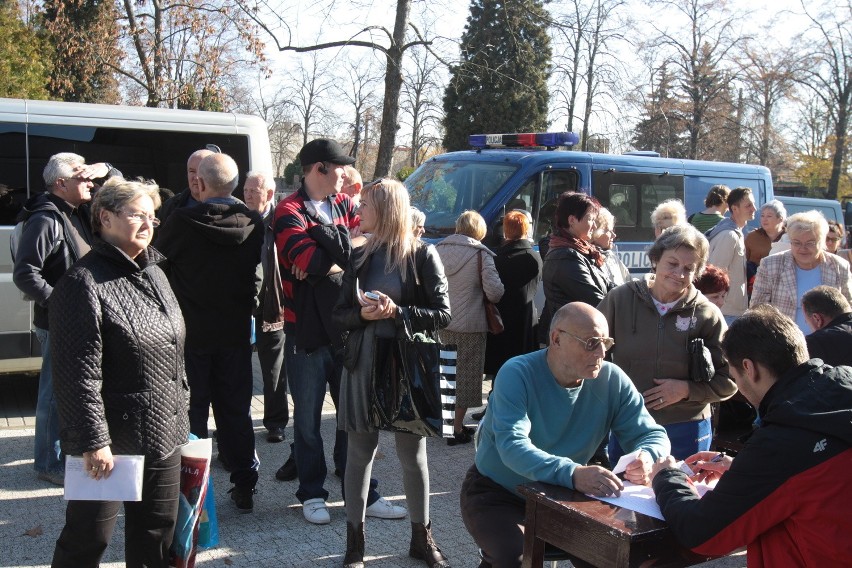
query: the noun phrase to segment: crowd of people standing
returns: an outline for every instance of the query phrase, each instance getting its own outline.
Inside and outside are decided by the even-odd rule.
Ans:
[[[204,149],[191,154],[187,164],[188,188],[162,204],[155,182],[129,181],[108,164],[88,164],[77,154],[53,155],[43,174],[49,191],[29,201],[15,261],[14,282],[36,302],[34,323],[45,353],[38,400],[35,463],[39,478],[62,485],[65,454],[83,456],[85,471],[96,480],[111,475],[114,453],[145,455],[141,503],[125,503],[127,565],[167,566],[178,506],[179,449],[190,433],[206,439],[212,407],[219,461],[230,473],[230,498],[239,513],[252,513],[260,466],[251,415],[253,343],[257,352],[264,384],[264,426],[268,443],[282,442],[289,422],[288,391],[294,406],[292,451],[275,478],[299,480],[296,495],[307,523],[329,524],[326,458],[320,429],[323,400],[329,392],[338,411],[332,463],[344,489],[347,525],[344,567],[364,567],[367,517],[411,520],[408,554],[434,568],[450,567],[450,561],[432,537],[426,440],[422,435],[397,431],[394,438],[402,469],[407,509],[383,499],[371,474],[380,436],[371,409],[371,380],[378,361],[377,341],[419,331],[458,348],[456,408],[449,445],[471,443],[475,429],[465,423],[468,410],[482,406],[482,376],[495,376],[476,459],[463,486],[462,517],[483,552],[483,566],[519,564],[519,502],[513,486],[527,478],[556,482],[593,494],[610,495],[623,486],[605,467],[626,452],[641,450],[626,473],[631,482],[650,484],[653,462],[670,455],[679,460],[705,454],[713,443],[712,406],[738,393],[724,346],[726,329],[751,307],[770,303],[796,324],[812,350],[833,356],[851,330],[849,261],[831,243],[843,234],[814,211],[787,217],[782,205],[774,200],[761,207],[761,229],[743,234],[756,209],[749,188],[711,187],[703,211],[689,218],[679,200],[664,201],[651,215],[656,237],[648,251],[651,273],[634,279],[615,252],[616,218],[591,196],[570,191],[559,196],[544,257],[533,248],[530,213],[512,209],[502,219],[504,240],[494,252],[481,243],[488,229],[479,212],[466,210],[457,219],[456,232],[435,245],[422,241],[424,215],[410,206],[406,187],[391,178],[364,184],[349,157],[334,141],[318,138],[301,149],[302,188],[276,204],[270,172],[245,172],[244,201],[233,197],[241,174],[230,156]],[[97,565],[108,543],[120,503],[70,501],[54,554],[53,566]],[[579,414],[544,433],[528,420],[556,412],[559,405],[576,407]],[[487,304],[495,304],[505,324],[502,333],[488,332]],[[533,302],[540,283],[545,291],[540,317]],[[564,439],[583,420],[584,436]],[[558,457],[539,463],[541,447]],[[580,394],[584,379],[603,377]]]

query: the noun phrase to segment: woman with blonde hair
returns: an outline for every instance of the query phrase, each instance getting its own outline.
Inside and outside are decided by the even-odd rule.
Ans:
[[[378,429],[371,420],[371,379],[375,361],[374,338],[397,338],[403,331],[406,321],[410,322],[413,332],[432,331],[445,327],[450,321],[450,307],[446,281],[441,263],[433,246],[415,239],[411,227],[411,215],[407,190],[399,181],[382,179],[364,187],[359,208],[362,232],[370,235],[365,245],[355,250],[351,264],[345,271],[340,297],[332,316],[339,327],[349,332],[347,337],[338,411],[338,427],[348,433],[347,465],[344,476],[347,540],[344,567],[362,568],[364,564],[365,541],[364,524],[370,477],[379,437]],[[409,556],[425,561],[430,568],[446,568],[450,564],[432,538],[429,511],[429,480],[425,437],[397,431],[394,435],[403,475],[403,482],[412,527]],[[377,300],[364,295],[365,290],[374,293]]]
[[[806,320],[801,304],[801,297],[809,290],[822,284],[837,287],[847,300],[852,300],[852,291],[850,284],[849,262],[826,251],[826,236],[828,232],[828,223],[820,212],[813,210],[792,215],[787,220],[787,234],[789,238],[790,250],[765,257],[757,269],[750,308],[767,302],[795,321],[806,336],[812,331]]]
[[[650,218],[655,231],[655,239],[661,235],[662,231],[671,226],[678,225],[687,224],[687,216],[685,208],[682,201],[678,199],[669,199],[660,203],[652,212]]]
[[[480,242],[486,234],[486,223],[477,211],[468,210],[462,213],[456,221],[456,233],[442,240],[436,247],[444,266],[449,287],[450,304],[453,311],[453,320],[440,334],[443,343],[456,345],[458,352],[456,375],[456,412],[454,424],[454,437],[447,440],[448,446],[471,442],[473,430],[464,426],[465,411],[469,408],[482,406],[482,377],[484,370],[488,326],[483,301],[483,293],[490,302],[497,303],[505,292],[494,262],[494,253]]]
[[[617,248],[614,242],[617,235],[614,229],[615,223],[615,219],[612,213],[606,208],[601,208],[598,214],[595,228],[592,234],[592,241],[601,251],[605,259],[603,269],[613,286],[618,286],[632,280],[629,271],[618,256]]]

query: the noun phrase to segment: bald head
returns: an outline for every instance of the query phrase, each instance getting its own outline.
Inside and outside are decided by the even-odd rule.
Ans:
[[[206,157],[213,154],[212,151],[205,149],[200,149],[191,154],[187,162],[187,172],[188,184],[192,197],[197,201],[201,201],[199,195],[200,189],[198,185],[198,168],[201,161]]]
[[[608,324],[603,314],[593,307],[588,304],[581,302],[573,302],[565,305],[556,312],[551,322],[550,332],[552,333],[558,329],[566,330],[579,335],[581,331],[586,331],[600,325],[608,332]]]
[[[549,336],[550,343],[547,352],[548,365],[558,383],[563,387],[572,388],[580,385],[583,380],[596,379],[602,368],[606,349],[604,340],[609,341],[607,320],[600,312],[590,305],[579,302],[574,302],[564,306],[557,311],[552,320]]]
[[[237,165],[233,159],[226,154],[220,153],[216,154],[212,153],[201,160],[198,170],[198,176],[200,180],[201,196],[202,202],[212,197],[222,197],[230,195],[237,186],[239,174]]]

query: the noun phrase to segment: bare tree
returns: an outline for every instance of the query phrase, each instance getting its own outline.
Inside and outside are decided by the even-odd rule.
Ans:
[[[607,55],[606,51],[610,43],[622,37],[621,30],[625,27],[616,18],[617,12],[627,3],[622,0],[596,0],[590,13],[588,32],[585,37],[586,65],[585,81],[586,87],[586,97],[584,103],[583,128],[581,137],[583,151],[588,148],[590,120],[593,110],[593,103],[599,94],[600,88],[605,77],[615,75],[618,80],[618,73],[613,66],[600,63],[600,57]]]
[[[672,10],[681,16],[680,20],[665,19],[674,23],[664,30],[654,22],[650,24],[659,34],[646,44],[646,49],[661,50],[669,61],[676,77],[679,94],[684,101],[680,114],[689,136],[687,157],[693,159],[705,156],[702,147],[702,139],[706,134],[712,118],[713,107],[726,95],[732,75],[728,70],[732,68],[733,58],[743,42],[750,38],[737,30],[736,26],[743,16],[731,12],[722,0],[657,0],[654,4],[660,8]],[[685,17],[686,26],[682,21]]]
[[[239,104],[234,111],[259,116],[266,122],[269,135],[274,173],[275,177],[282,177],[287,164],[294,160],[302,138],[302,125],[296,120],[292,101],[288,98],[286,88],[262,89],[264,76],[258,75],[256,87],[246,90],[246,96],[240,99]]]
[[[365,117],[367,112],[375,109],[379,99],[376,94],[376,88],[381,80],[371,63],[370,58],[350,62],[344,63],[345,75],[340,81],[338,88],[341,95],[351,106],[353,113],[353,122],[348,125],[353,133],[353,144],[350,150],[350,155],[356,159],[356,169],[362,170],[366,164],[358,162],[360,148],[365,128]]]
[[[129,80],[128,92],[141,94],[147,106],[163,106],[211,109],[222,109],[229,104],[227,89],[222,87],[222,76],[234,75],[249,65],[262,63],[264,44],[259,40],[257,27],[238,10],[231,0],[121,0],[119,4],[123,11],[120,17],[121,38],[129,55],[123,64],[113,65],[115,71]]]
[[[319,57],[314,51],[301,60],[298,68],[290,74],[285,81],[288,85],[285,91],[287,99],[291,102],[293,111],[301,123],[303,145],[309,141],[309,136],[312,132],[316,134],[324,134],[328,131],[325,123],[327,116],[327,97],[331,95],[334,84],[334,77],[326,72],[326,64]]]
[[[847,153],[850,116],[852,109],[852,29],[849,24],[852,17],[852,0],[837,3],[824,3],[816,14],[817,8],[809,9],[802,1],[802,6],[811,24],[811,30],[815,37],[811,45],[810,64],[806,66],[806,72],[801,82],[813,91],[821,101],[829,119],[832,129],[833,145],[831,159],[831,171],[827,185],[826,198],[837,199]]]
[[[566,6],[567,14],[553,14],[554,39],[563,49],[555,49],[555,53],[562,53],[555,58],[555,70],[553,84],[555,104],[553,113],[567,115],[567,130],[575,130],[575,120],[582,122],[581,137],[581,149],[587,150],[591,133],[591,116],[607,107],[603,100],[611,100],[624,81],[624,73],[617,63],[618,57],[609,51],[617,41],[623,41],[622,30],[630,28],[632,23],[626,17],[625,0],[573,0]]]
[[[554,70],[553,74],[554,84],[558,86],[555,90],[556,109],[564,112],[567,116],[566,130],[573,131],[576,112],[576,102],[579,92],[582,74],[580,70],[580,65],[583,58],[583,38],[589,24],[590,12],[583,4],[583,0],[572,0],[568,14],[564,16],[556,16],[553,23],[554,29],[554,43],[564,46],[564,50],[554,48]]]
[[[410,120],[411,136],[409,166],[415,167],[420,164],[428,150],[440,145],[439,131],[442,118],[442,112],[440,100],[442,87],[437,83],[440,63],[428,50],[417,48],[412,51],[411,64],[404,74],[401,111]]]
[[[379,51],[385,55],[384,96],[382,108],[381,134],[375,171],[375,175],[389,175],[396,141],[396,133],[399,127],[398,120],[402,82],[403,57],[408,50],[417,45],[430,45],[431,42],[423,38],[417,28],[409,20],[411,8],[411,0],[397,0],[393,31],[381,26],[368,25],[350,38],[303,46],[293,45],[291,30],[278,11],[271,9],[266,1],[236,0],[244,10],[244,14],[265,30],[279,51],[285,52],[290,51],[300,53],[327,49],[351,47],[362,47]],[[282,27],[277,29],[268,23],[271,14]],[[415,38],[406,42],[406,32],[409,28],[414,34]],[[386,43],[374,38],[382,35]]]
[[[755,141],[757,162],[763,165],[769,165],[771,143],[775,138],[774,115],[780,103],[793,94],[794,80],[799,66],[797,54],[790,48],[778,49],[774,50],[764,46],[750,44],[745,46],[740,63],[740,78],[745,87],[745,103],[756,118],[754,126],[750,130],[751,136]]]

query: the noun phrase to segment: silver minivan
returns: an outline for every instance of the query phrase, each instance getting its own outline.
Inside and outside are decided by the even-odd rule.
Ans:
[[[266,123],[257,117],[237,114],[107,105],[100,105],[0,98],[0,373],[19,372],[38,372],[41,364],[39,343],[32,331],[32,302],[24,300],[12,281],[12,263],[9,240],[20,210],[30,196],[44,191],[42,172],[50,156],[60,152],[73,152],[84,156],[88,163],[109,162],[129,178],[141,176],[177,193],[187,187],[186,160],[193,151],[214,144],[235,159],[243,176],[249,170],[271,170],[271,157]]]

